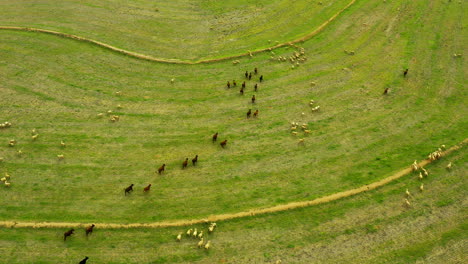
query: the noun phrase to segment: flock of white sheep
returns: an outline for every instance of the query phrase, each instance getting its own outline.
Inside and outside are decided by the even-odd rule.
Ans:
[[[293,52],[290,56],[281,56],[275,57],[275,52],[270,50],[271,55],[270,59],[276,61],[281,62],[285,62],[289,61],[292,65],[291,64],[291,69],[293,69],[299,66],[306,61],[307,61],[307,56],[305,56],[305,49],[294,44],[290,43],[289,46],[296,48],[297,50]]]
[[[5,176],[0,179],[1,181],[2,182],[3,182],[5,187],[10,187],[11,183],[9,181],[11,177],[6,171]]]
[[[212,241],[208,240],[205,245],[204,239],[205,239],[204,231],[202,230],[199,231],[197,228],[190,228],[185,233],[187,238],[189,238],[198,239],[197,246],[199,248],[204,248],[205,250],[209,250],[211,246],[211,242]],[[218,224],[214,223],[211,223],[208,228],[207,230],[208,234],[209,234],[213,233]],[[176,238],[176,242],[181,242],[183,237],[183,233],[179,233]]]
[[[3,185],[10,188],[11,184],[8,180],[10,179],[10,175],[7,173],[5,173],[5,177],[1,178],[1,181],[5,184]],[[39,135],[39,134],[35,128],[31,130],[31,137],[32,141],[36,141],[38,139]],[[16,139],[12,139],[8,141],[8,146],[11,147],[15,147],[18,143]],[[58,160],[63,160],[65,156],[62,154],[60,154],[56,156]],[[17,156],[21,156],[23,155],[23,151],[21,149],[16,152]],[[2,124],[2,125],[6,125],[7,127],[11,127],[11,123],[7,122],[3,123]],[[63,149],[66,145],[63,141],[61,141],[60,145]],[[0,157],[0,162],[4,161],[4,157]]]
[[[414,173],[418,173],[419,171],[418,178],[421,181],[429,176],[429,172],[423,167],[418,165],[418,163],[416,159],[411,166],[411,168]],[[431,152],[428,156],[429,160],[434,161],[440,159],[442,156],[442,152],[445,148],[445,145],[441,145],[441,147],[437,150],[433,152]],[[413,197],[408,189],[406,189],[405,194],[406,197],[404,201],[404,205],[408,207],[411,207],[411,202],[408,200]],[[422,182],[419,187],[419,191],[422,192],[424,191],[424,185]],[[452,167],[452,162],[449,162],[447,166],[446,165],[446,169],[450,170]]]
[[[298,122],[293,121],[290,126],[291,134],[294,136],[300,135],[298,131],[301,131],[306,135],[311,133],[311,131],[312,130],[308,129],[308,124],[304,123],[303,122],[301,126]],[[309,105],[311,107],[311,111],[314,112],[315,112],[319,111],[320,107],[320,106],[315,104],[315,100],[311,99],[313,100],[310,100]],[[298,140],[298,144],[304,144],[305,142],[305,138],[301,138]],[[305,114],[303,111],[300,115],[305,116]]]
[[[3,129],[11,127],[11,123],[9,122],[3,122],[5,123],[0,123],[0,129]]]

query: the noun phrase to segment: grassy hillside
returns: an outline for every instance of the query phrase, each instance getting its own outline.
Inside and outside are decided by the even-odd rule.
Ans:
[[[78,263],[85,255],[90,257],[89,263],[275,263],[278,259],[285,263],[462,263],[466,256],[466,197],[467,183],[464,179],[467,161],[466,156],[461,151],[448,159],[455,165],[449,173],[445,168],[447,161],[441,161],[427,168],[431,174],[423,183],[426,190],[421,193],[418,189],[420,183],[415,175],[403,179],[372,192],[327,204],[264,216],[218,223],[217,231],[207,237],[213,245],[209,252],[196,248],[197,239],[184,237],[181,242],[176,242],[176,235],[190,228],[207,229],[203,224],[183,228],[96,230],[87,240],[82,229],[65,243],[62,239],[64,229],[0,229],[0,252],[5,263]],[[412,193],[412,208],[405,208],[403,204],[406,188]]]
[[[96,39],[115,46],[163,58],[191,59],[213,58],[242,53],[252,50],[274,46],[278,42],[286,42],[307,34],[349,3],[352,0],[341,0],[325,1],[321,4],[304,0],[286,1],[249,0],[223,1],[208,0],[200,1],[179,0],[173,1],[98,1],[94,0],[78,1],[55,1],[51,0],[31,1],[9,1],[1,0],[0,7],[4,14],[0,19],[0,25],[35,27],[66,32]]]
[[[0,122],[10,121],[13,127],[0,130],[0,173],[11,173],[11,188],[0,188],[0,220],[129,223],[198,218],[312,199],[367,184],[386,177],[423,158],[443,144],[451,146],[466,139],[466,116],[465,57],[453,57],[466,49],[464,3],[443,1],[376,1],[358,0],[319,35],[301,44],[307,60],[299,65],[277,61],[278,56],[290,57],[298,48],[288,47],[242,59],[236,66],[230,61],[193,65],[177,65],[148,62],[121,55],[81,42],[38,33],[0,30],[0,91],[5,102],[0,105]],[[213,251],[206,254],[193,249],[193,244],[172,242],[179,229],[98,231],[90,242],[77,238],[63,245],[60,237],[64,230],[0,229],[0,250],[10,263],[57,263],[49,256],[57,256],[61,263],[88,253],[99,263],[224,263],[269,263],[280,257],[289,263],[324,263],[331,257],[337,262],[372,263],[410,263],[422,260],[433,263],[443,259],[448,249],[453,252],[452,263],[463,257],[462,245],[466,242],[464,216],[466,156],[464,148],[456,153],[457,167],[453,172],[445,172],[442,162],[434,165],[439,177],[429,179],[439,192],[427,192],[428,202],[409,211],[401,207],[404,186],[415,185],[414,177],[407,177],[381,190],[325,205],[272,215],[225,222],[213,239]],[[268,40],[287,41],[306,34],[346,5],[350,1],[326,1],[321,5],[303,1],[241,1],[237,5],[216,1],[175,1],[157,4],[141,1],[130,4],[107,1],[17,2],[0,1],[0,8],[5,11],[0,20],[0,25],[32,26],[85,36],[123,48],[163,58],[197,59],[236,54],[269,46]],[[239,94],[240,83],[245,80],[243,73],[256,67],[260,72],[247,82],[245,96]],[[312,133],[291,135],[290,125],[293,121],[307,124]],[[199,165],[181,170],[182,161],[199,154]],[[219,131],[219,140],[228,139],[226,150],[211,142],[211,135]],[[429,233],[420,243],[407,233],[417,231]],[[135,193],[125,197],[122,189],[132,183],[136,186]],[[245,112],[259,108],[259,118],[245,119]],[[121,118],[113,124],[105,113],[110,110]],[[313,98],[321,110],[313,113],[308,104]],[[162,176],[154,172],[163,162],[168,166]],[[225,23],[209,30],[215,16]],[[265,77],[256,93],[252,90],[260,75]],[[226,81],[237,80],[238,87],[226,89]],[[29,247],[38,248],[33,254],[19,254]],[[150,193],[143,194],[142,189],[149,183],[153,184]],[[369,241],[377,241],[359,257]],[[39,134],[37,141],[31,138],[32,128]],[[18,142],[13,148],[7,145],[12,138]],[[406,79],[401,74],[407,67],[410,71]],[[249,99],[254,93],[257,99],[254,106]],[[343,240],[353,244],[347,252]],[[447,194],[439,194],[450,186],[454,188]],[[389,229],[385,232],[374,227],[381,225]],[[418,227],[421,218],[428,226]],[[304,145],[298,144],[298,138],[304,138]],[[387,207],[396,209],[384,215]],[[381,94],[388,87],[389,95]],[[56,159],[61,153],[65,160]]]

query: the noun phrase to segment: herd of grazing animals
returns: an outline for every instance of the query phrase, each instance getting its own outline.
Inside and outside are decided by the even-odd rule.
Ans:
[[[240,95],[244,95],[244,94],[246,87],[246,81],[243,81],[243,82],[239,91]],[[251,80],[252,78],[252,72],[246,71],[244,74],[244,75],[247,80]],[[256,102],[256,98],[255,94],[254,94],[251,99],[252,104],[254,104]],[[254,92],[258,92],[258,83],[255,83],[254,86]],[[253,75],[257,75],[258,73],[258,68],[255,67],[254,70]],[[250,108],[249,111],[247,113],[247,118],[250,118],[252,113]],[[254,114],[254,117],[258,117],[258,109],[257,109]],[[262,74],[259,78],[259,82],[262,82],[263,80],[263,76]],[[231,86],[229,80],[227,83],[227,88],[229,89]],[[235,80],[233,80],[233,86],[237,86],[235,84]]]
[[[199,239],[197,243],[197,248],[204,248],[205,250],[209,250],[211,246],[211,242],[209,239],[205,245],[205,238],[203,230],[200,230],[200,231],[196,228],[191,228],[186,231],[186,234],[187,238],[192,238]],[[217,224],[215,223],[211,223],[208,228],[207,236],[211,235],[214,231],[217,226]],[[180,232],[176,237],[176,242],[181,242],[182,240],[182,234],[184,233]]]
[[[418,164],[417,160],[415,160],[411,165],[411,171],[414,173],[418,173],[418,179],[421,181],[429,176],[429,172],[423,167]],[[435,161],[441,158],[442,156],[442,150],[445,149],[445,145],[441,145],[441,147],[436,150],[437,151],[432,152],[428,155],[428,159],[431,161]],[[405,193],[404,206],[410,208],[411,206],[411,202],[407,199],[413,198],[413,197],[408,189],[406,189]],[[424,185],[422,182],[419,187],[419,191],[422,192],[425,190]],[[452,162],[449,162],[445,169],[449,170],[452,168]],[[407,73],[407,69],[405,72]]]
[[[204,244],[204,235],[203,231],[198,232],[196,228],[194,232],[191,228],[187,232],[187,236],[200,239],[196,246],[199,248],[205,248],[207,251],[211,246],[211,240]],[[419,179],[421,179],[428,176],[428,171],[418,165],[416,160],[412,165],[413,172],[419,172]],[[440,148],[438,150],[429,154],[429,159],[432,161],[440,159],[442,152]],[[407,188],[405,192],[406,197],[404,201],[405,206],[411,207],[411,202],[408,200],[413,197]],[[244,75],[247,80],[252,80],[252,75],[257,75],[259,70],[255,68],[253,73],[246,71]],[[95,225],[93,224],[85,228],[85,234],[87,238],[92,233]],[[64,233],[64,241],[73,235],[75,230],[72,228]],[[124,189],[124,195],[130,194],[133,190],[134,184],[132,184]],[[6,172],[6,176],[0,180],[4,182],[5,186],[11,186],[8,181],[10,177]],[[312,111],[318,111],[321,106],[315,106],[313,99],[309,104],[311,107]],[[212,223],[208,228],[207,234],[211,234],[214,230],[216,226],[216,223]],[[0,124],[0,129],[3,129],[11,127],[11,123],[5,122]],[[33,141],[37,140],[39,135],[34,128],[31,137]],[[243,81],[239,94],[243,95],[246,88],[246,81]],[[110,122],[117,122],[120,118],[116,115],[110,115]],[[298,125],[297,123],[293,123],[291,129],[293,135],[297,135],[296,129]],[[182,163],[182,169],[188,168],[189,158],[186,158]],[[158,174],[162,174],[165,170],[166,163],[157,169]],[[302,130],[307,134],[311,132],[307,129],[307,125],[303,123]],[[13,147],[18,143],[13,139],[9,141],[9,146]],[[224,139],[220,144],[221,148],[225,148],[228,140]],[[218,137],[218,131],[212,137],[212,143],[216,142]],[[198,154],[192,160],[192,165],[195,166],[198,161]],[[142,190],[146,193],[150,191],[151,183]],[[251,98],[251,103],[256,104],[256,97],[254,93]],[[179,233],[176,238],[178,242],[182,241],[182,233]],[[246,115],[249,119],[252,114],[252,109],[249,109]],[[258,83],[254,83],[254,92],[258,92]],[[253,117],[258,117],[259,111],[257,108],[253,114]],[[79,264],[85,264],[89,257],[85,257]],[[56,156],[60,160],[64,160],[64,155],[62,154]],[[227,81],[226,88],[231,89],[231,82]],[[403,71],[403,77],[407,77],[408,69]],[[419,190],[424,192],[424,185],[421,183]],[[237,83],[234,79],[232,82],[232,87],[236,87]],[[389,92],[389,88],[385,88],[384,92],[385,96]],[[259,78],[259,82],[263,83],[263,74]],[[304,144],[304,138],[298,140],[300,144]],[[65,148],[66,144],[61,140],[61,147]],[[450,170],[452,166],[451,161],[446,168]],[[116,95],[121,95],[121,92],[116,92]],[[108,113],[109,115],[113,112],[109,109]],[[170,82],[174,82],[173,78]],[[121,108],[120,104],[117,108]]]

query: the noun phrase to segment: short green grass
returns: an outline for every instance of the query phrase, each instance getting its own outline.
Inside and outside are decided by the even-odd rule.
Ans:
[[[0,8],[4,14],[0,20],[0,25],[35,27],[65,32],[99,40],[118,47],[163,58],[193,60],[222,57],[228,55],[235,55],[262,48],[270,47],[302,36],[310,32],[348,4],[352,0],[340,0],[326,1],[323,5],[305,0],[297,0],[293,2],[286,0],[275,1],[261,0],[222,1],[210,0],[197,1],[183,0],[153,2],[155,1],[102,1],[88,0],[79,2],[66,0],[59,3],[53,0],[28,2],[20,1],[0,1]],[[283,19],[270,19],[279,16]],[[185,52],[188,48],[191,52]]]
[[[7,31],[0,31],[0,90],[4,103],[0,104],[0,122],[11,121],[14,127],[0,131],[0,173],[10,172],[12,187],[0,189],[0,220],[124,223],[192,219],[315,198],[374,182],[410,165],[416,159],[421,160],[442,144],[452,146],[466,138],[465,59],[451,56],[464,50],[464,3],[441,1],[358,1],[320,34],[301,44],[309,60],[294,69],[288,63],[271,60],[270,56],[290,56],[294,49],[285,48],[241,59],[239,66],[228,62],[195,65],[173,65],[147,62],[116,54],[88,44],[44,34]],[[98,263],[187,263],[196,262],[255,263],[270,262],[279,257],[294,263],[326,262],[328,255],[340,262],[368,263],[413,262],[426,258],[440,259],[449,247],[462,257],[464,251],[458,249],[464,238],[461,221],[464,212],[456,206],[466,197],[461,186],[457,195],[435,195],[425,209],[405,211],[400,207],[403,186],[413,180],[407,178],[380,192],[315,207],[250,219],[241,219],[223,223],[224,240],[208,254],[195,251],[192,244],[177,245],[172,238],[180,229],[100,231],[105,234],[91,243],[78,238],[65,245],[56,246],[64,230],[0,230],[9,263],[56,263],[49,256],[58,256],[61,262],[91,252]],[[146,1],[118,5],[107,1],[92,1],[26,4],[21,2],[0,1],[5,14],[0,20],[1,25],[33,26],[85,36],[130,50],[165,58],[197,59],[235,54],[268,45],[268,40],[286,41],[307,33],[349,1],[332,1],[308,7],[305,1],[269,1],[245,2],[245,10],[264,8],[260,15],[240,24],[235,20],[248,14],[226,1],[173,1],[157,6]],[[227,20],[225,27],[235,27],[239,31],[229,33],[239,39],[226,46],[212,40],[225,36],[216,29],[205,34],[187,24],[208,20],[202,12]],[[251,71],[257,66],[266,79],[259,87],[256,106],[250,104],[254,81],[247,81],[246,96],[240,96],[237,88],[226,90],[225,82],[234,79],[241,84],[245,70]],[[442,217],[429,222],[426,231],[434,235],[419,242],[398,231],[406,222],[408,233],[418,220],[433,213]],[[441,179],[440,191],[452,184],[463,184],[464,154],[462,149],[456,174]],[[312,132],[308,135],[291,136],[289,126],[292,121],[308,124]],[[397,245],[377,228],[381,223],[405,238],[406,244]],[[341,256],[337,255],[343,236],[363,245]],[[113,124],[96,114],[112,109],[122,120]],[[180,170],[183,159],[200,155],[198,166]],[[360,222],[359,214],[367,210],[382,214],[382,218]],[[220,132],[220,139],[228,139],[228,147],[224,149],[209,140],[214,132]],[[366,244],[362,236],[383,241],[357,257]],[[249,108],[260,109],[260,118],[247,120],[244,115]],[[312,98],[322,107],[320,112],[312,113],[307,105]],[[132,182],[137,186],[135,192],[125,198],[122,190]],[[152,38],[155,29],[144,28],[142,24],[166,30],[159,38]],[[164,162],[168,171],[160,177],[154,171]],[[18,248],[36,247],[33,254],[19,254]],[[141,189],[149,183],[154,184],[151,192],[145,196]],[[30,140],[33,127],[40,133],[37,141]],[[154,9],[161,18],[152,20],[152,14],[141,15]],[[342,229],[331,232],[338,216]],[[9,139],[17,139],[18,145],[12,148],[7,146]],[[121,7],[141,13],[113,12]],[[271,29],[262,29],[264,20],[271,21]],[[407,79],[402,78],[402,70],[409,67]],[[300,137],[305,137],[305,146],[296,144]],[[314,229],[303,236],[301,227]],[[57,154],[65,154],[65,161],[57,161]],[[391,90],[387,97],[381,94],[388,86]],[[306,14],[322,14],[309,20]],[[453,213],[453,217],[443,219],[444,213]],[[61,139],[68,144],[63,150],[60,146]],[[71,10],[80,18],[67,16]],[[343,50],[355,50],[353,57]],[[294,16],[304,8],[304,16]],[[319,252],[323,244],[329,251]],[[443,174],[443,164],[437,168]]]

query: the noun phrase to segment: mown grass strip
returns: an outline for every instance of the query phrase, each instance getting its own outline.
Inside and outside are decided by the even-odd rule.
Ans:
[[[28,27],[0,26],[0,30],[11,30],[29,32],[43,33],[76,40],[93,44],[106,49],[125,55],[139,59],[155,62],[174,64],[186,64],[190,65],[206,63],[212,63],[232,59],[248,56],[259,53],[291,45],[308,40],[315,36],[319,33],[342,13],[345,11],[357,1],[353,0],[342,9],[323,23],[316,29],[302,37],[288,42],[281,43],[271,47],[251,51],[251,52],[242,53],[237,55],[228,56],[214,59],[209,59],[194,61],[187,61],[176,59],[155,58],[155,57],[139,53],[126,50],[95,40],[71,34],[55,31],[37,28]]]
[[[379,181],[353,189],[318,198],[313,200],[297,202],[293,202],[281,205],[260,209],[252,209],[247,211],[230,214],[213,215],[206,218],[200,219],[170,221],[166,221],[150,223],[131,223],[127,224],[109,223],[94,223],[97,228],[103,229],[156,228],[171,227],[186,226],[210,222],[222,221],[253,216],[280,212],[295,209],[321,204],[330,202],[375,189],[383,186],[404,176],[412,173],[412,168],[408,167],[394,174]],[[54,222],[27,222],[5,221],[0,221],[0,227],[15,228],[80,228],[91,225],[91,223]],[[460,143],[448,149],[441,154],[442,157],[446,156],[455,151],[462,148],[468,142],[467,138]],[[418,167],[424,167],[432,162],[429,158],[418,163]]]

